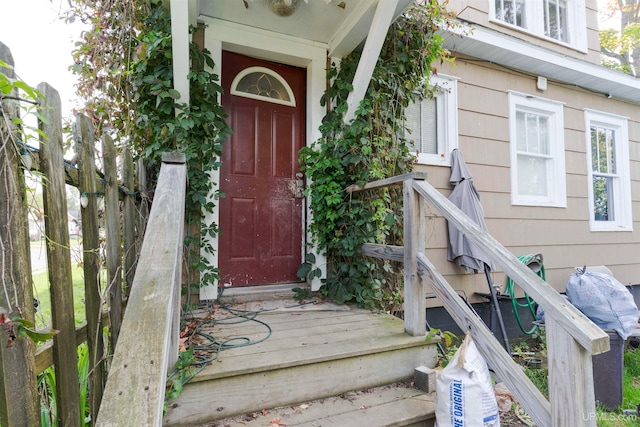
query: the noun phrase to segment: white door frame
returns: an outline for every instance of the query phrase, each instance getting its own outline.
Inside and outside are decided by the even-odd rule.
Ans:
[[[226,50],[267,60],[307,69],[306,104],[306,129],[305,142],[308,147],[321,136],[319,129],[326,110],[321,106],[320,100],[326,89],[327,45],[295,38],[280,34],[206,17],[200,17],[208,26],[205,31],[205,48],[211,52],[215,65],[214,73],[222,77],[222,51]],[[311,239],[305,229],[311,218],[310,205],[308,197],[306,203],[306,214],[303,220],[303,260],[306,252],[314,253],[316,260],[316,266],[322,270],[322,278],[326,277],[326,259],[315,246],[308,246]],[[200,287],[200,300],[215,300],[218,296],[218,283],[212,283]],[[203,254],[212,266],[218,266],[218,238],[202,237],[212,239],[209,243],[214,247],[215,254]],[[210,199],[215,205],[214,211],[205,217],[205,221],[219,223],[218,206],[211,193]],[[313,290],[319,290],[321,283],[320,278],[314,278],[311,284]],[[212,180],[219,183],[219,171],[211,171],[210,175]]]

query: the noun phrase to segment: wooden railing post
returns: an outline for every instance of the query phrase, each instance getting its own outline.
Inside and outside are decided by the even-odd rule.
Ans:
[[[76,135],[80,142],[78,149],[78,163],[79,189],[82,199],[86,198],[86,206],[81,206],[84,284],[85,290],[85,308],[87,327],[87,344],[89,353],[91,394],[90,398],[92,419],[96,417],[101,401],[105,378],[104,361],[103,325],[102,318],[102,300],[99,277],[101,264],[99,249],[98,207],[97,198],[95,160],[95,138],[93,126],[89,118],[79,114],[76,118]]]
[[[593,370],[591,354],[584,349],[553,317],[545,316],[549,384],[548,385],[553,427],[576,426],[595,427],[597,419],[596,415],[595,396],[593,384]]]
[[[420,220],[423,215],[421,208],[421,203],[412,185],[412,180],[407,180],[403,183],[404,213],[404,243],[405,247],[404,258],[404,316],[405,330],[409,335],[418,336],[426,334],[426,296],[422,278],[418,273],[417,264],[417,256],[419,252],[424,251],[424,233],[424,222]]]
[[[78,363],[74,315],[73,290],[70,256],[70,246],[64,170],[61,117],[61,103],[59,93],[47,83],[40,83],[37,88],[44,98],[40,100],[40,114],[48,118],[47,122],[39,120],[39,128],[46,136],[45,140],[41,135],[41,170],[45,176],[43,183],[43,197],[45,213],[45,224],[47,243],[47,258],[51,298],[52,320],[52,327],[60,332],[54,338],[54,357],[56,381],[57,415],[61,425],[68,426],[80,426]]]
[[[29,242],[27,205],[24,199],[25,195],[24,180],[20,155],[17,125],[11,121],[19,116],[18,101],[0,99],[0,271],[0,306],[8,317],[18,315],[33,322],[34,317]],[[0,425],[24,427],[40,424],[40,412],[35,370],[34,345],[29,339],[21,339],[8,346],[8,336],[4,331],[0,331]],[[13,67],[14,63],[10,50],[0,42],[0,60]],[[15,77],[13,70],[0,67],[0,71],[11,78]],[[11,96],[18,96],[15,91]]]

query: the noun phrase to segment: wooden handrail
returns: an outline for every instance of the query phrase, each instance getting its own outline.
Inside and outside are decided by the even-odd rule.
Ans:
[[[181,277],[181,260],[183,240],[186,176],[185,155],[164,155],[153,203],[137,267],[102,401],[95,426],[162,426],[162,420],[167,372],[178,358],[179,304]]]
[[[559,293],[535,274],[489,234],[481,229],[458,208],[420,176],[415,178],[409,174],[348,188],[349,193],[398,183],[400,178],[404,178],[405,247],[371,244],[362,245],[363,255],[405,262],[405,330],[414,335],[422,331],[421,321],[426,311],[424,296],[425,279],[430,279],[433,291],[440,299],[444,307],[463,331],[470,331],[483,357],[514,394],[519,402],[536,423],[541,426],[595,426],[595,404],[591,355],[609,351],[609,336],[589,319],[561,297]],[[471,241],[483,249],[486,255],[544,308],[547,327],[547,338],[550,402],[546,400],[502,347],[487,327],[467,306],[424,254],[425,247],[424,236],[425,229],[423,204],[425,200],[438,209],[448,221],[456,227]]]
[[[413,187],[420,195],[424,197],[441,212],[446,219],[464,233],[465,237],[483,249],[490,258],[496,264],[542,307],[545,311],[545,316],[550,315],[557,321],[588,351],[593,354],[599,354],[609,350],[609,338],[607,334],[567,301],[553,288],[534,273],[488,233],[482,230],[457,207],[431,185],[425,182],[414,182]]]
[[[349,186],[344,190],[349,193],[352,193],[381,188],[396,184],[401,184],[408,180],[424,180],[427,178],[427,174],[422,172],[413,172],[405,174],[391,177],[367,183],[361,186],[355,185],[356,184]]]

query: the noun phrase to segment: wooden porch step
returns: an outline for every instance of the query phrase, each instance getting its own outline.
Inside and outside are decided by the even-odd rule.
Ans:
[[[372,427],[433,427],[435,419],[435,393],[426,393],[412,387],[406,381],[365,390],[345,393],[339,396],[307,402],[302,404],[277,408],[266,411],[246,414],[203,424],[197,427],[229,426],[262,427],[271,425],[279,421],[290,427],[357,427],[361,426]]]
[[[169,402],[163,423],[168,426],[193,425],[236,415],[257,412],[266,409],[336,396],[354,390],[360,390],[406,380],[413,377],[414,368],[418,366],[434,367],[437,360],[435,342],[427,342],[424,337],[411,337],[405,334],[403,321],[389,315],[372,313],[366,310],[354,309],[344,311],[302,310],[278,310],[262,313],[252,322],[216,324],[209,332],[220,340],[243,336],[255,341],[266,339],[258,344],[226,350],[220,353],[218,361],[212,363],[187,384],[179,397]]]

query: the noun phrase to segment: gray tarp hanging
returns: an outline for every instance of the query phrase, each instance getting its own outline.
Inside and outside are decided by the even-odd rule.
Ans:
[[[467,167],[459,149],[454,149],[451,154],[451,171],[450,182],[455,186],[448,199],[467,215],[484,231],[488,231],[484,218],[484,212],[477,192],[472,181],[472,175]],[[448,261],[454,261],[468,272],[473,273],[484,270],[485,263],[493,271],[493,264],[483,251],[470,241],[452,224],[448,223],[449,240]]]

